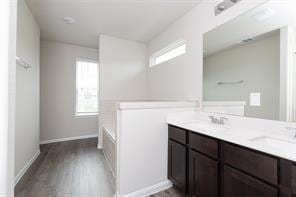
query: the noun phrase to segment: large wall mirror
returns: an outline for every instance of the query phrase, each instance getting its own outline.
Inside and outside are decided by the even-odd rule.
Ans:
[[[274,0],[264,4],[222,25],[211,31],[204,34],[203,81],[203,111],[215,112],[250,117],[295,122],[296,118],[296,30],[295,20],[296,14],[295,8],[296,0],[284,1],[278,1]]]

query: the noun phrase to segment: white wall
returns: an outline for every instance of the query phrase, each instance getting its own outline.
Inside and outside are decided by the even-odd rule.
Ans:
[[[102,126],[105,124],[115,124],[115,114],[116,116],[115,107],[117,101],[136,100],[147,100],[147,82],[146,78],[147,48],[145,44],[138,42],[126,40],[104,35],[100,35],[99,40],[100,83],[99,81],[100,102],[99,106],[100,110],[99,121],[100,126],[99,133],[99,140],[100,138],[99,146],[102,146]],[[114,125],[110,127],[115,127]]]
[[[171,185],[167,178],[167,169],[168,133],[168,127],[166,122],[167,114],[176,112],[197,110],[198,104],[193,102],[189,103],[152,102],[140,103],[132,103],[131,107],[121,107],[117,112],[117,153],[116,188],[117,196],[124,196],[128,197],[132,196],[136,197],[141,196],[148,196],[161,190],[164,190],[171,186]]]
[[[202,87],[203,53],[202,51],[203,41],[202,37],[203,33],[255,7],[266,0],[244,0],[240,2],[235,6],[221,14],[217,16],[214,15],[214,1],[203,0],[200,4],[167,28],[167,29],[150,41],[148,45],[148,53],[151,54],[181,38],[187,41],[187,51],[185,55],[176,58],[153,67],[148,70],[148,94],[150,99],[160,100],[202,100]]]
[[[17,0],[2,0],[0,3],[0,22],[1,26],[0,37],[0,93],[0,152],[0,196],[10,197],[14,197],[14,153],[14,134],[15,134],[14,130],[15,124],[14,125],[15,115],[15,67],[16,45],[16,33],[17,19],[16,15],[17,9]]]
[[[48,41],[41,41],[41,135],[40,140],[44,141],[56,139],[97,134],[98,125],[96,116],[84,118],[79,118],[75,117],[76,83],[75,79],[76,77],[76,58],[83,58],[97,60],[98,58],[98,50],[74,45]]]
[[[32,15],[24,0],[19,0],[17,18],[17,56],[32,65],[32,68],[26,69],[17,63],[16,70],[16,97],[15,132],[15,172],[16,178],[20,178],[18,174],[22,172],[21,171],[39,150],[39,135],[40,131],[39,124],[39,69],[40,65],[39,62],[40,54],[39,56],[40,44],[40,32],[39,27]]]
[[[101,35],[99,39],[99,50],[100,72],[100,99],[105,100],[139,100],[146,99],[146,45],[142,43],[126,40],[108,36]]]
[[[224,50],[211,55],[204,58],[203,76],[204,78],[203,84],[204,101],[246,101],[245,112],[245,116],[249,117],[279,120],[280,74],[280,33],[278,32],[275,34],[248,44]],[[261,92],[261,106],[250,106],[250,92]],[[217,81],[239,81],[244,79],[244,82],[240,84],[222,85],[217,85]]]

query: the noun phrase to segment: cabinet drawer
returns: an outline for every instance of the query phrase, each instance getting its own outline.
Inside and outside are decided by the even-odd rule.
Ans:
[[[277,174],[278,163],[276,159],[269,157],[259,153],[255,152],[242,148],[225,143],[223,148],[224,156],[224,162],[248,173],[261,179],[271,183],[275,185],[278,183],[278,172]]]
[[[224,196],[227,197],[278,197],[278,193],[277,189],[262,182],[256,179],[230,167],[226,166],[224,166]]]
[[[186,144],[186,131],[182,129],[177,128],[172,126],[169,126],[169,132],[168,134],[169,138],[179,142],[183,144]]]
[[[190,132],[189,135],[189,143],[190,147],[205,154],[210,156],[214,158],[218,158],[218,141],[214,139],[204,136],[194,133]]]

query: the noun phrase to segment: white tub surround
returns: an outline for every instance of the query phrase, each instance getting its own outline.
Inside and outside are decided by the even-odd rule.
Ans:
[[[202,103],[203,109],[203,110],[207,112],[211,112],[222,113],[232,115],[244,116],[245,114],[245,110],[246,102],[244,101],[205,101]]]
[[[112,100],[101,100],[100,103],[99,127],[100,131],[99,132],[99,138],[98,149],[102,149],[104,156],[111,171],[115,182],[116,176],[116,118],[116,109],[117,101]]]
[[[103,141],[102,147],[103,145],[102,149],[104,156],[111,171],[115,182],[116,176],[116,141],[115,136],[113,132],[114,130],[110,131],[107,127],[103,127],[103,138],[102,143]]]
[[[108,132],[108,133],[114,140],[115,142],[116,136],[116,112],[117,108],[116,106],[118,101],[114,100],[100,100],[99,105],[100,113],[99,111],[98,124],[99,129],[98,133],[99,137],[98,145],[98,149],[102,149],[103,147],[103,134],[104,132]]]
[[[172,125],[205,135],[252,149],[276,156],[293,161],[296,161],[296,140],[294,137],[294,131],[285,129],[288,127],[296,127],[296,123],[291,123],[259,119],[217,114],[201,112],[196,112],[194,113],[177,113],[168,115],[167,123]],[[213,115],[219,117],[224,117],[228,118],[225,125],[218,125],[210,123],[209,115]]]
[[[124,102],[116,104],[118,105],[117,114],[116,137],[117,148],[116,171],[116,196],[147,196],[153,194],[171,187],[171,183],[167,178],[167,151],[168,145],[167,140],[168,136],[167,129],[168,129],[166,121],[167,114],[177,112],[198,110],[199,105],[197,102]]]

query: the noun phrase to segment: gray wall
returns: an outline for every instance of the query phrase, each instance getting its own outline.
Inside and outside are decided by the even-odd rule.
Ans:
[[[100,99],[105,100],[139,100],[146,99],[147,95],[146,78],[146,66],[147,52],[146,45],[142,43],[118,38],[104,35],[100,35],[99,42],[100,76]]]
[[[39,65],[40,33],[39,28],[30,11],[24,1],[18,1],[17,26],[17,55],[32,65],[33,68],[27,69],[17,64],[16,67],[16,100],[15,123],[15,176],[18,178],[22,170],[39,150]]]
[[[279,34],[277,34],[272,36],[244,45],[222,51],[207,57],[204,60],[204,76],[203,95],[204,101],[247,101],[246,112],[245,116],[278,120],[279,116],[279,81],[280,59],[279,55],[280,45]],[[249,94],[252,92],[261,92],[261,107],[249,106]],[[238,80],[244,80],[244,83],[240,84],[224,85],[217,85],[217,81],[236,81]]]
[[[81,118],[75,117],[76,83],[75,79],[76,77],[76,58],[84,58],[98,60],[98,50],[74,45],[48,41],[41,41],[41,141],[72,137],[75,137],[89,135],[97,135],[98,120],[96,116],[85,118]]]

